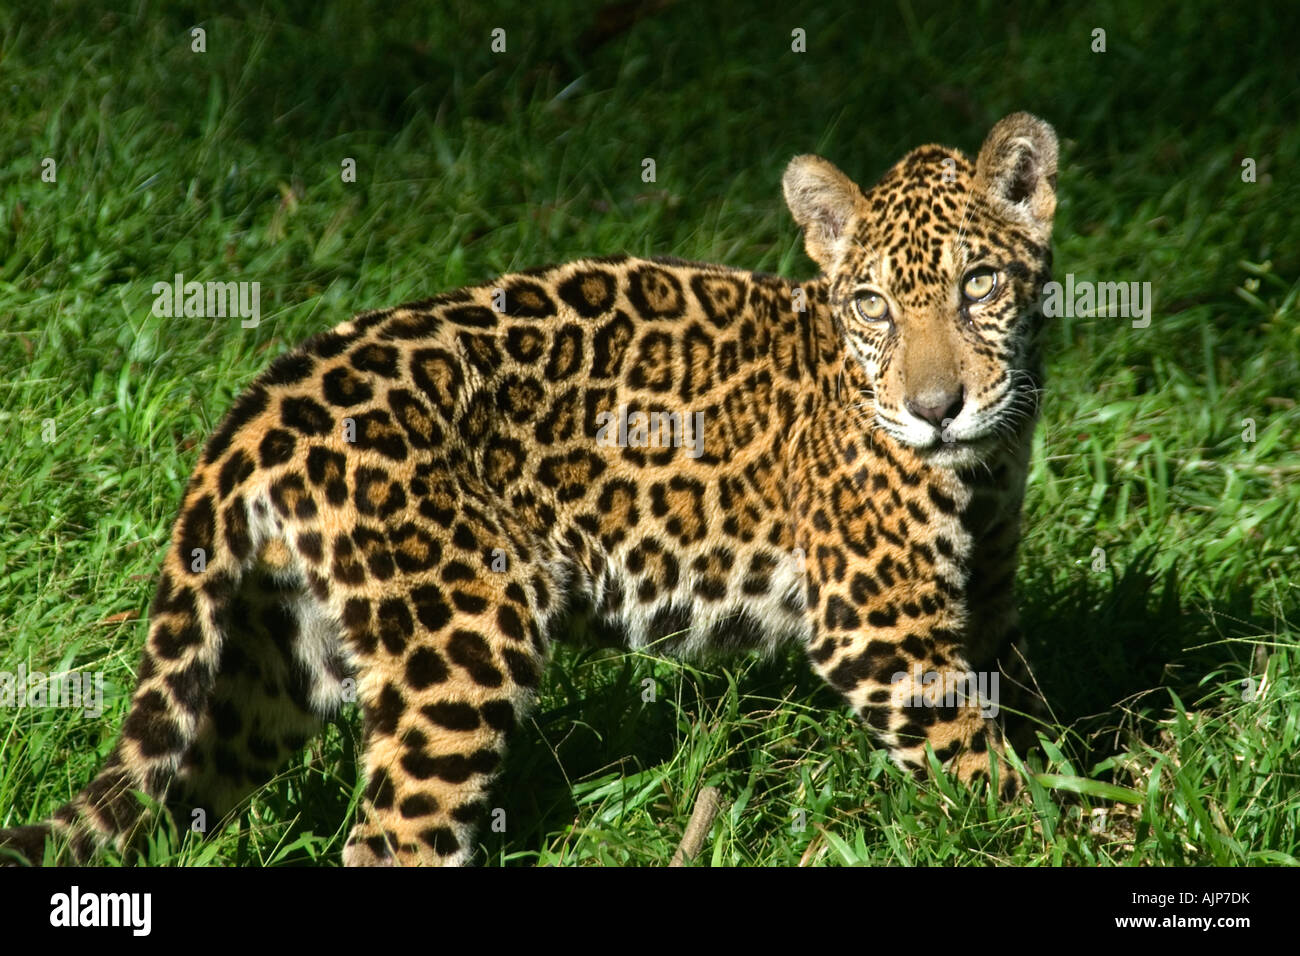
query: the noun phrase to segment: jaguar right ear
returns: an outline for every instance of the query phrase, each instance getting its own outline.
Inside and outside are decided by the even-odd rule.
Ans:
[[[1004,117],[991,130],[980,150],[976,163],[976,188],[983,192],[988,201],[1008,219],[1025,223],[1042,241],[1050,237],[1055,210],[1058,154],[1058,140],[1053,128],[1046,122],[1028,113],[1021,112]]]
[[[814,155],[799,155],[791,160],[783,176],[783,191],[788,206],[796,222],[804,231],[806,252],[828,275],[835,264],[839,242],[859,204],[865,200],[858,186],[829,161]]]

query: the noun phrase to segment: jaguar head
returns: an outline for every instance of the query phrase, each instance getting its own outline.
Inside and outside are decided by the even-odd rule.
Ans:
[[[1050,124],[1023,112],[1006,117],[993,127],[973,163],[960,151],[932,145],[912,150],[865,193],[829,161],[809,154],[792,159],[782,181],[787,204],[804,233],[806,250],[826,275],[833,320],[847,350],[867,375],[877,427],[936,465],[963,466],[979,460],[1000,443],[1024,436],[1038,413],[1040,292],[1051,273],[1050,239],[1056,202],[1057,138]]]

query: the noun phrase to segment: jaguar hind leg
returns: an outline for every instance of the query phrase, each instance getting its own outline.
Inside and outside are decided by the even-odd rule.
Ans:
[[[217,677],[198,726],[195,740],[184,755],[168,804],[178,824],[193,828],[214,826],[257,787],[266,783],[321,727],[322,719],[332,715],[344,698],[350,669],[344,658],[340,628],[310,592],[305,580],[288,562],[286,549],[276,540],[265,550],[265,559],[245,577],[223,620],[226,637]]]
[[[151,813],[140,793],[169,807],[182,831],[201,822],[207,831],[277,766],[302,737],[314,731],[319,717],[332,711],[341,699],[342,643],[338,621],[321,612],[320,596],[310,595],[301,563],[266,526],[250,534],[250,517],[268,510],[247,507],[243,496],[233,496],[220,508],[203,466],[192,479],[150,613],[150,636],[139,667],[138,682],[117,746],[93,781],[44,823],[0,832],[0,845],[34,864],[43,861],[47,839],[53,836],[57,861],[85,863],[98,846],[111,843],[127,854],[135,848]]]
[[[360,664],[358,691],[364,714],[366,788],[362,811],[348,838],[343,858],[347,866],[463,864],[471,857],[476,826],[489,812],[488,787],[501,764],[508,734],[533,703],[545,656],[540,622],[554,587],[540,570],[528,575],[492,571],[486,556],[477,567],[455,559],[445,562],[437,575],[402,576],[347,599],[344,615],[349,641]]]

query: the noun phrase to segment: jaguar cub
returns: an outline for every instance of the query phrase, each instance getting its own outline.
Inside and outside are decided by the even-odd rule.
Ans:
[[[574,611],[622,628],[630,647],[685,653],[773,649],[793,639],[902,767],[924,772],[927,746],[964,782],[997,777],[1004,797],[1017,791],[987,696],[972,691],[971,677],[1009,664],[1018,633],[1012,592],[1023,490],[1041,386],[1039,290],[1049,277],[1058,149],[1051,126],[1023,112],[998,122],[975,159],[932,144],[910,152],[865,193],[825,159],[799,155],[784,172],[784,195],[820,276],[804,281],[670,259],[597,258],[521,273],[405,306],[361,314],[280,357],[244,392],[207,444],[188,484],[151,611],[148,640],[122,737],[100,774],[46,823],[0,831],[0,845],[38,863],[53,835],[58,859],[85,860],[99,842],[128,846],[147,814],[137,792],[165,801],[184,829],[200,806],[215,823],[269,776],[354,693],[364,712],[365,801],[343,852],[347,865],[465,863],[509,734],[534,701],[552,635]]]

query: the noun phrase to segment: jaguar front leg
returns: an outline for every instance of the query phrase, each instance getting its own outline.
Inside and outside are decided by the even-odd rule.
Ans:
[[[987,780],[993,763],[1002,799],[1012,800],[1019,791],[1019,779],[1005,759],[1003,739],[996,720],[999,686],[998,672],[973,672],[961,637],[964,614],[958,589],[932,566],[928,575],[918,573],[923,560],[900,561],[888,556],[859,557],[839,547],[813,547],[807,562],[807,612],[810,618],[809,656],[816,672],[847,699],[899,766],[922,775],[928,765],[924,746],[929,743],[939,761],[967,785]],[[943,564],[931,550],[932,564]]]

